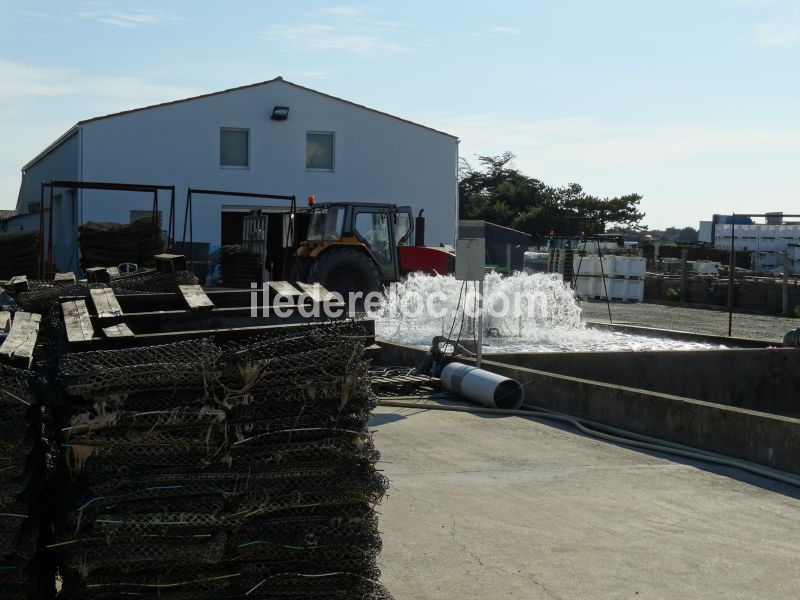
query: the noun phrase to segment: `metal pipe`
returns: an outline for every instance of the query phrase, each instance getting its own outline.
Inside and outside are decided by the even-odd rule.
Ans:
[[[53,263],[53,215],[54,209],[53,205],[54,199],[54,189],[52,185],[50,188],[49,201],[49,222],[48,243],[47,266],[47,272],[54,272]]]
[[[681,286],[681,290],[680,299],[681,305],[685,305],[687,300],[688,272],[688,249],[684,247],[681,251],[682,255],[682,265]]]
[[[735,285],[735,277],[736,261],[734,231],[735,229],[736,213],[733,213],[731,220],[731,236],[730,241],[731,245],[730,252],[729,270],[728,309],[728,336],[732,337],[732,323],[734,303]]]
[[[296,200],[294,195],[281,195],[246,192],[237,192],[221,190],[195,189],[197,188],[191,190],[194,194],[227,196],[232,197],[244,197],[270,199],[287,200],[292,201]]]
[[[46,182],[43,181],[41,185],[39,210],[40,214],[39,233],[40,233],[39,240],[39,255],[38,259],[39,265],[39,278],[43,280],[44,278],[44,233],[45,229],[44,222],[44,191]]]
[[[482,356],[483,334],[483,305],[484,281],[482,278],[478,283],[478,295],[477,299],[478,305],[478,327],[476,349],[476,364],[479,369],[482,365]]]
[[[788,316],[790,313],[789,283],[790,261],[788,252],[782,252],[783,265],[782,298],[782,312],[784,316]]]
[[[515,410],[519,408],[524,401],[524,391],[519,382],[485,370],[458,362],[450,362],[443,368],[440,376],[442,384],[445,390],[464,397],[485,407]]]
[[[176,239],[175,241],[175,187],[173,184],[170,191],[170,214],[168,228],[168,251],[173,252]]]
[[[789,347],[800,348],[800,328],[797,328],[786,333],[783,339],[783,347]]]

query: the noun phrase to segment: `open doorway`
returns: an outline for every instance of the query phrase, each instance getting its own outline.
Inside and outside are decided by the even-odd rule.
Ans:
[[[291,225],[290,212],[281,207],[254,207],[239,206],[235,207],[224,207],[221,214],[221,245],[240,245],[261,253],[264,280],[273,280],[286,279],[288,267],[294,254],[294,241],[297,236],[289,233],[290,228],[297,225]]]

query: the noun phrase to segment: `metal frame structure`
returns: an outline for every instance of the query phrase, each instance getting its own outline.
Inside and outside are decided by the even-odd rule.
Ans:
[[[752,213],[732,213],[731,217],[731,232],[730,239],[731,243],[729,265],[728,302],[728,336],[732,338],[732,325],[734,304],[735,288],[736,250],[735,249],[735,235],[736,217],[763,218],[773,217],[777,215],[762,213],[758,214]],[[781,217],[800,218],[800,214],[781,214]]]
[[[194,268],[193,228],[193,198],[194,194],[203,195],[279,200],[283,200],[291,202],[290,209],[291,218],[287,232],[286,247],[288,247],[290,241],[294,235],[294,216],[296,213],[296,195],[282,195],[247,192],[237,192],[221,190],[197,189],[189,187],[187,191],[182,241],[185,249],[186,240],[187,224],[189,232],[189,254],[188,261],[190,270]],[[285,273],[287,263],[287,258],[285,255],[284,260],[283,269]]]
[[[42,181],[40,194],[39,253],[38,261],[39,265],[39,277],[44,278],[46,272],[53,271],[53,209],[54,189],[83,189],[153,193],[152,217],[155,222],[158,211],[159,200],[158,193],[161,189],[171,191],[169,221],[167,229],[168,233],[167,247],[171,248],[175,241],[175,185],[139,184],[107,182],[99,182],[56,180]],[[49,188],[49,218],[47,248],[46,257],[44,245],[45,219],[45,188]]]

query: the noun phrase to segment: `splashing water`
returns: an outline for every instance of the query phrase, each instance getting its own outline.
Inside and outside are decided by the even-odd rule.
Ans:
[[[587,328],[581,317],[581,309],[574,297],[574,292],[555,274],[529,274],[519,273],[506,277],[492,273],[487,275],[484,284],[484,330],[492,337],[484,337],[484,352],[589,351],[710,348],[719,346],[638,336]],[[477,313],[477,283],[457,281],[454,277],[412,274],[407,280],[391,286],[385,300],[371,315],[375,320],[377,338],[424,347],[429,346],[434,336],[443,335],[452,339],[473,340]]]

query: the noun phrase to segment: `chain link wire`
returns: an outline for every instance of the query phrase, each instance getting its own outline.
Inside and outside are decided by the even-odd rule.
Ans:
[[[221,345],[208,338],[150,347],[65,354],[57,373],[69,396],[68,421],[61,430],[64,484],[70,495],[56,529],[55,549],[63,569],[65,598],[116,598],[127,595],[179,598],[308,598],[391,599],[390,594],[380,585],[376,557],[382,546],[374,509],[386,492],[389,481],[374,468],[379,456],[366,423],[377,401],[371,390],[364,350],[365,331],[359,323],[347,321],[323,324],[303,331],[285,330]]]

